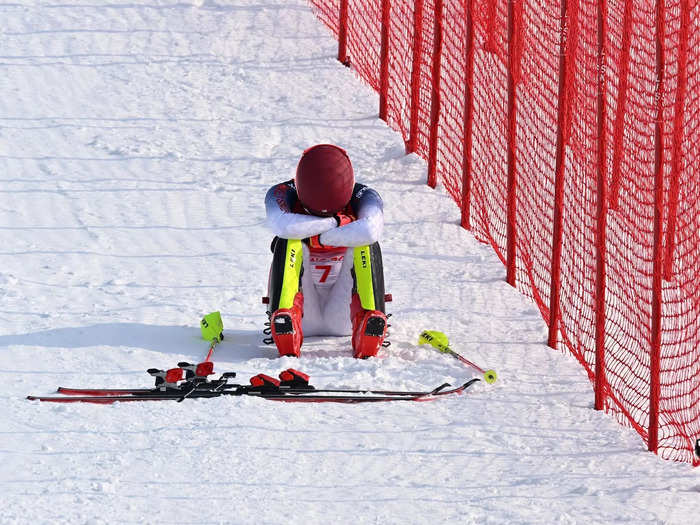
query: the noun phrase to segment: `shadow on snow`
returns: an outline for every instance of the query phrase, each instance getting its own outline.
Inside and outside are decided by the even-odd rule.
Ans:
[[[14,346],[72,349],[103,347],[114,347],[115,353],[127,348],[143,349],[159,353],[183,355],[193,362],[198,362],[205,359],[210,344],[200,337],[198,328],[187,326],[171,326],[134,323],[102,323],[89,326],[68,327],[22,334],[0,336],[0,348]],[[215,348],[214,361],[218,358],[231,362],[239,362],[256,358],[277,357],[276,350],[263,344],[261,330],[226,330],[224,340]]]

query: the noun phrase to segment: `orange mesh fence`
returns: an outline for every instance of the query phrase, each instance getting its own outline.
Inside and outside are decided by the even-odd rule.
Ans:
[[[507,267],[506,279],[534,300],[550,328],[550,346],[562,342],[585,368],[594,386],[596,407],[606,409],[637,430],[651,449],[666,458],[699,464],[693,450],[700,433],[700,192],[697,173],[700,156],[700,8],[697,0],[558,0],[334,0],[310,0],[316,14],[343,41],[346,30],[349,61],[361,77],[380,93],[388,124],[402,133],[408,149],[428,159],[428,183],[439,180],[462,209],[462,224],[492,247]]]

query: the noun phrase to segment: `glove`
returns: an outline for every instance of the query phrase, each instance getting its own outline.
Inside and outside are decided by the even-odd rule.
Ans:
[[[337,227],[340,227],[349,224],[355,220],[355,217],[349,214],[342,213],[338,213],[332,216],[335,219]],[[310,248],[317,249],[327,248],[329,247],[321,243],[320,238],[320,234],[313,236],[303,240]]]
[[[355,220],[355,216],[354,218],[351,214],[338,213],[333,216],[336,221],[337,225],[337,227],[341,227],[345,225],[349,224]]]
[[[319,234],[312,237],[305,239],[304,239],[309,247],[315,249],[320,249],[325,247],[320,241],[320,234]]]

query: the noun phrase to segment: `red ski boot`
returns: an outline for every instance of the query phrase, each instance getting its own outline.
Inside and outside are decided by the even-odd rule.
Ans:
[[[355,295],[351,304],[353,331],[352,339],[353,355],[356,358],[368,358],[376,355],[386,336],[387,330],[387,318],[385,314],[378,310],[366,310],[361,308],[359,298]]]
[[[270,318],[271,336],[279,352],[280,356],[292,356],[299,357],[303,338],[302,326],[303,306],[303,296],[300,292],[296,294],[292,308],[282,308],[275,311]]]

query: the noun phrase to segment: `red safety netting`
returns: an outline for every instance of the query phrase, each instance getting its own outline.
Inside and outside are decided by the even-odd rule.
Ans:
[[[381,2],[354,2],[350,1],[350,8],[348,14],[348,53],[350,57],[352,66],[362,78],[370,84],[375,90],[379,89],[380,52],[381,30]]]
[[[414,15],[413,2],[392,2],[391,9],[389,35],[403,35],[403,38],[393,38],[390,46],[388,63],[389,69],[389,80],[387,100],[388,104],[388,124],[398,130],[404,137],[408,137],[410,132],[411,106],[411,80],[413,53]]]
[[[310,3],[313,10],[317,17],[337,36],[339,32],[340,16],[340,8],[341,0],[316,0]]]
[[[417,52],[417,65],[416,104],[412,104],[411,97],[407,101],[409,107],[415,111],[415,137],[413,146],[409,145],[409,149],[426,158],[428,157],[430,123],[432,76],[432,59],[434,19],[434,0],[420,0],[416,2],[403,2],[410,5],[414,3],[414,8],[419,7],[420,24],[422,29]],[[392,46],[395,39],[396,35],[390,35]],[[411,143],[411,134],[409,129],[409,134],[406,138]],[[398,56],[397,62],[401,60]]]
[[[475,0],[473,6],[475,12],[480,12],[481,16],[474,16],[473,100],[472,149],[471,159],[472,165],[471,195],[468,213],[472,230],[478,239],[491,245],[505,265],[507,250],[507,216],[504,204],[507,200],[508,126],[507,116],[508,104],[508,64],[507,11],[505,2],[493,2],[489,0]]]
[[[428,159],[428,165],[462,209],[462,223],[493,248],[507,267],[509,280],[535,301],[551,329],[550,343],[562,342],[587,370],[602,406],[636,429],[652,449],[667,458],[698,463],[692,449],[700,434],[700,186],[697,175],[700,156],[700,7],[697,0],[631,0],[625,3],[602,0],[458,0],[392,0],[389,4],[386,93],[387,123],[402,133],[409,149]],[[348,55],[354,68],[374,89],[381,90],[382,0],[348,1],[348,18],[343,22],[339,1],[311,0],[316,14],[337,34],[347,26]],[[431,156],[430,137],[435,137],[437,147]]]

